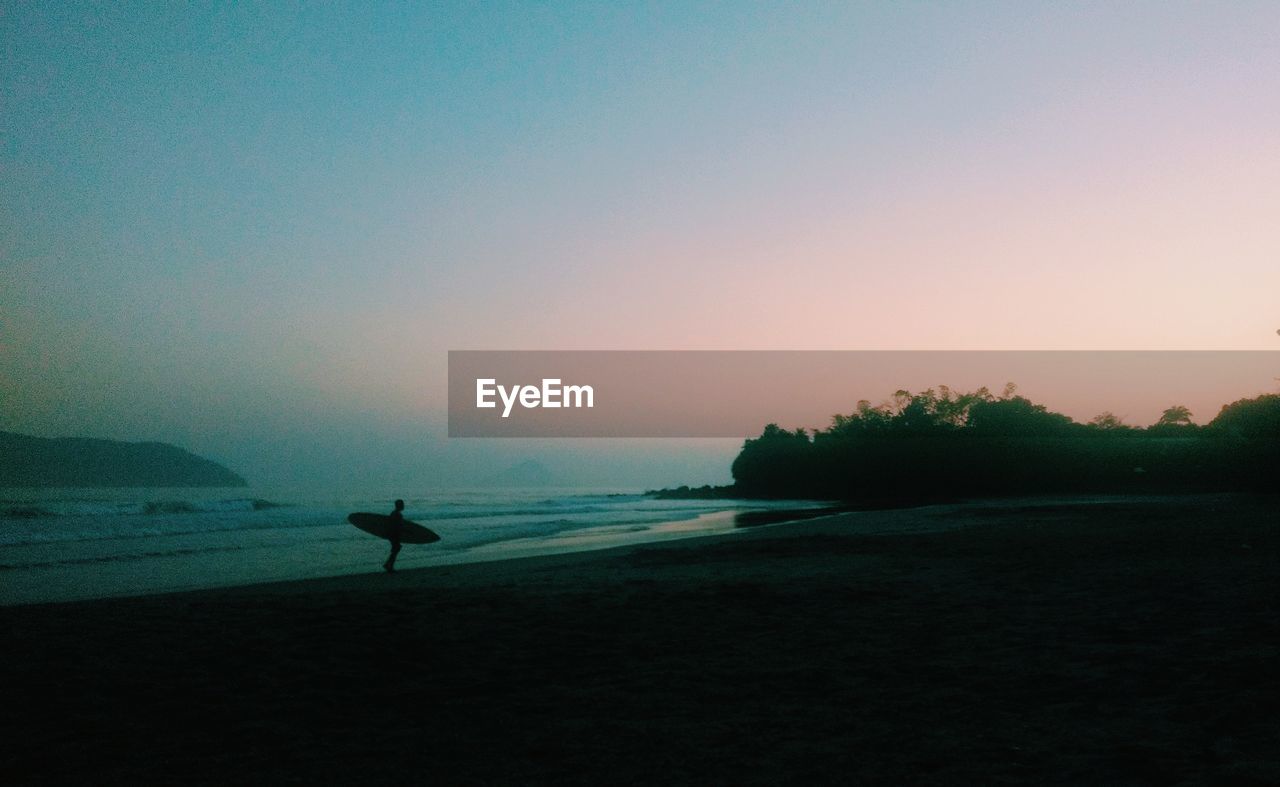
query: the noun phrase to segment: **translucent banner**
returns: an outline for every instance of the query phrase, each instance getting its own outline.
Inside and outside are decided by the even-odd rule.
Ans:
[[[851,413],[862,399],[874,405],[892,400],[895,392],[947,388],[955,392],[972,392],[984,388],[999,396],[1011,382],[1019,395],[1083,422],[1105,411],[1130,425],[1150,425],[1170,406],[1186,406],[1197,423],[1208,423],[1223,405],[1239,399],[1278,391],[1280,352],[1264,351],[453,351],[449,352],[449,436],[454,437],[744,437],[757,435],[768,422],[791,428],[825,428],[835,415]]]

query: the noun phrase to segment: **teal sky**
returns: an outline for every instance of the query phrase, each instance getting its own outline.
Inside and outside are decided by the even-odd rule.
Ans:
[[[443,434],[445,352],[449,349],[1275,348],[1280,318],[1280,5],[1273,3],[1008,3],[303,5],[7,4],[0,16],[0,380],[5,430],[175,441],[264,478],[284,462],[300,468],[376,455],[389,467],[415,463],[463,477],[530,452],[612,460],[659,483],[724,465],[733,448],[522,444],[420,448]]]

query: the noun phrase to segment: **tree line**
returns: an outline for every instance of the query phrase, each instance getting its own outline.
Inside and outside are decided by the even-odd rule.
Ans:
[[[1280,395],[1268,394],[1227,404],[1207,425],[1196,425],[1187,406],[1171,405],[1150,427],[1133,426],[1108,411],[1083,424],[1021,396],[1011,383],[997,396],[985,388],[963,394],[944,386],[915,393],[902,389],[879,406],[861,400],[851,413],[834,415],[827,429],[785,429],[770,423],[759,437],[746,440],[732,467],[735,494],[754,497],[842,499],[930,499],[974,495],[1025,494],[1060,492],[1152,492],[1280,489]]]

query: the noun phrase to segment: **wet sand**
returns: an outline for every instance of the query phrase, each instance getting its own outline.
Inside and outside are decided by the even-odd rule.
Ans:
[[[658,783],[1131,783],[1280,783],[1280,503],[1267,498],[1199,497],[1078,504],[1055,501],[968,504],[850,514],[717,536],[592,552],[159,596],[0,609],[5,638],[2,772],[7,782],[227,782]]]

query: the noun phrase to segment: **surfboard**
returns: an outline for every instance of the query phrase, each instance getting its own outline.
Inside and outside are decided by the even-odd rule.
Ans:
[[[391,518],[387,515],[372,513],[359,512],[350,514],[347,519],[349,523],[364,531],[376,536],[389,540],[391,529]],[[405,544],[421,544],[432,543],[440,540],[440,536],[425,526],[408,520],[402,520],[400,541]]]

